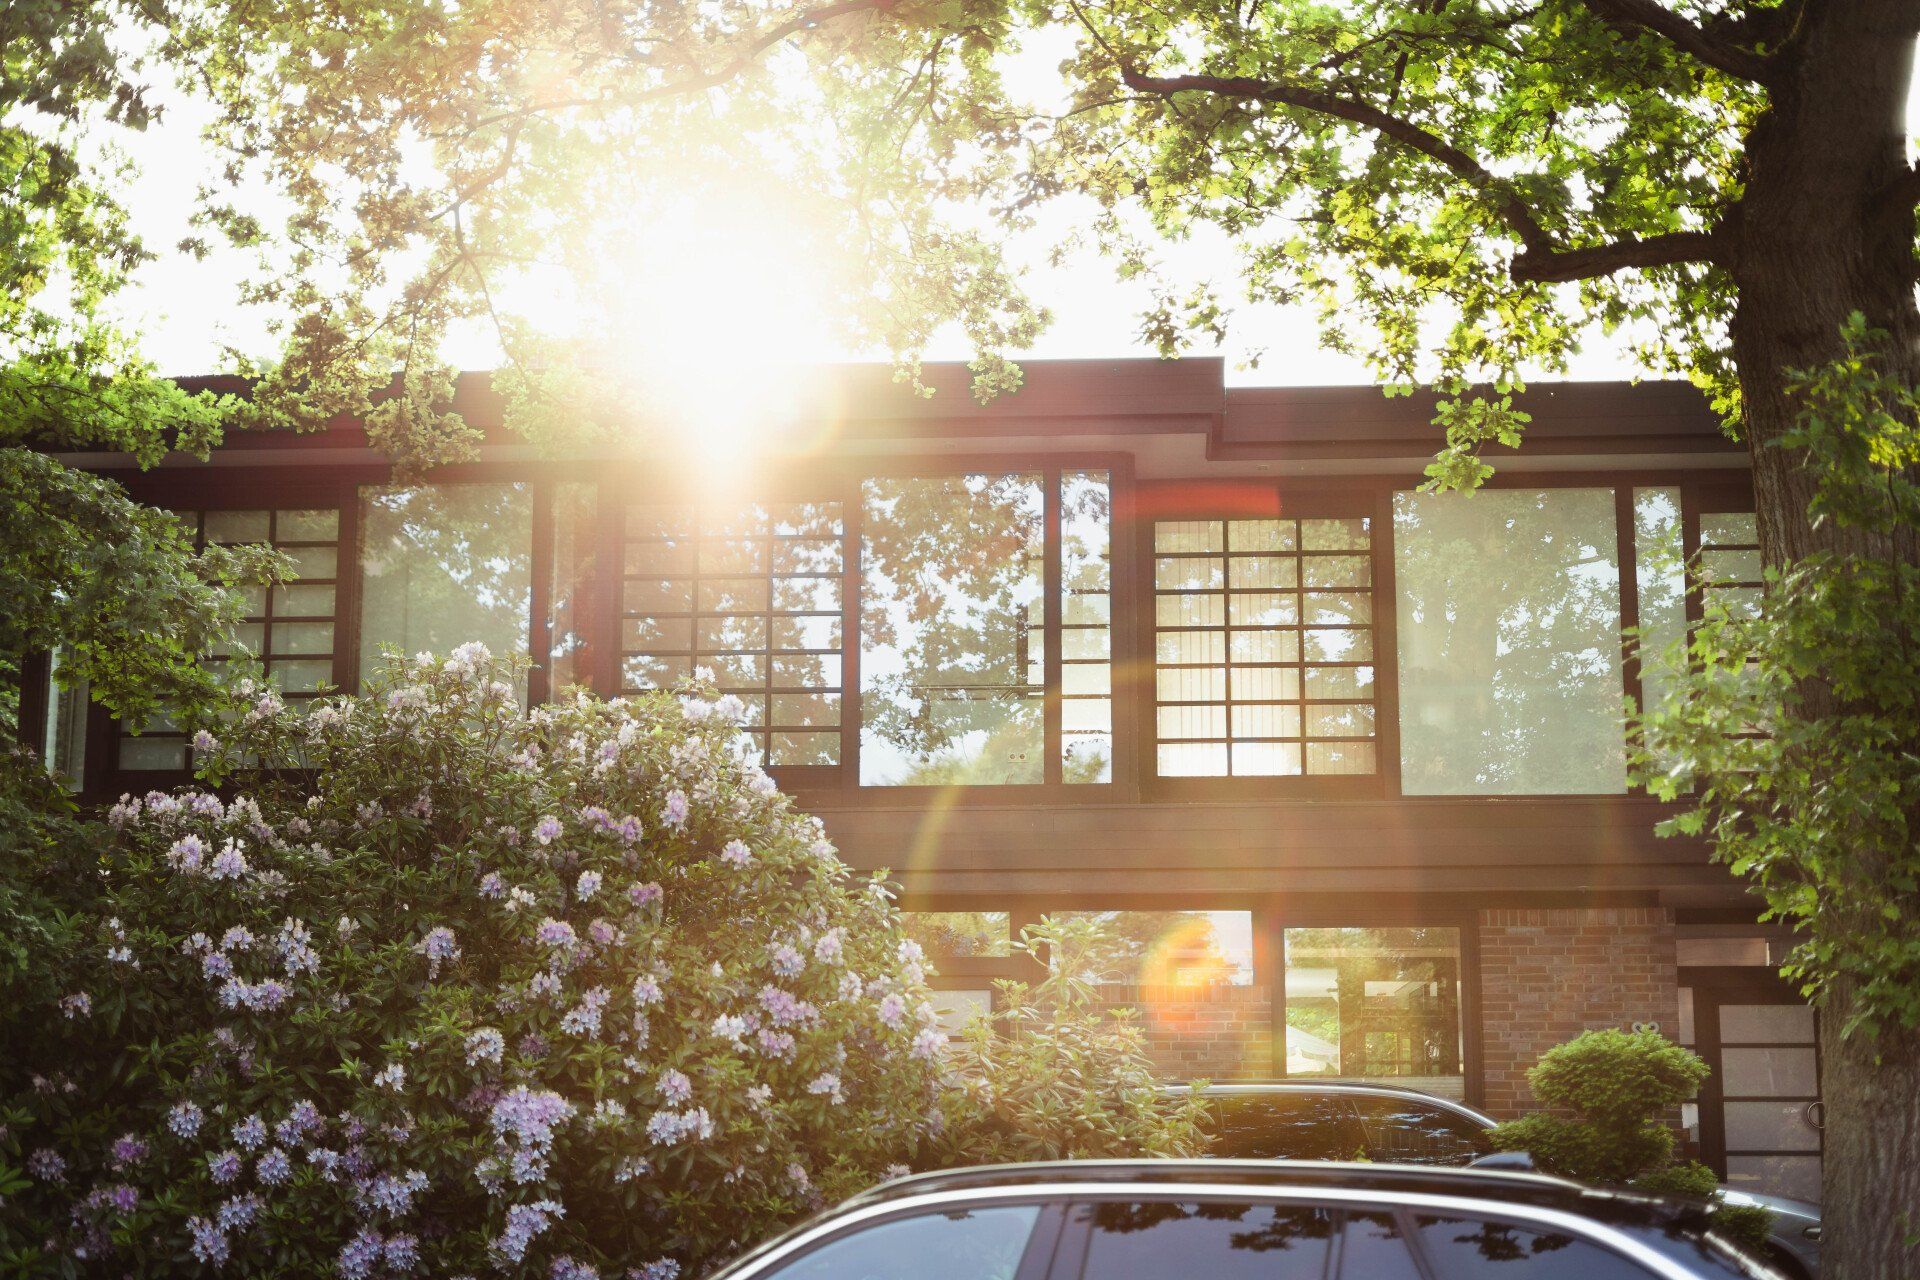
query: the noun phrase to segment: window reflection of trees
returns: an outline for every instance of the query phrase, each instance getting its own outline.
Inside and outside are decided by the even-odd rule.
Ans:
[[[361,652],[365,668],[386,644],[409,653],[424,650],[443,654],[463,643],[477,639],[497,653],[525,653],[529,635],[531,584],[531,491],[525,484],[445,484],[403,489],[370,489],[363,492],[361,565],[363,572]]]
[[[1059,913],[1063,919],[1085,920],[1092,926],[1085,961],[1091,981],[1113,984],[1246,985],[1252,981],[1251,920],[1248,912],[1160,911],[1103,911]],[[1234,933],[1246,935],[1229,940],[1221,935],[1223,924]]]
[[[1448,1077],[1461,1073],[1459,936],[1457,928],[1374,928],[1287,929],[1285,933],[1289,1073],[1381,1077]]]
[[[861,782],[869,784],[1036,783],[1044,777],[1044,485],[1037,475],[969,475],[940,477],[880,477],[863,483],[862,710]]]
[[[1395,557],[1398,588],[1403,780],[1409,794],[1615,793],[1625,789],[1619,573],[1612,490],[1552,489],[1538,491],[1494,490],[1473,495],[1400,493],[1395,500]]]
[[[1431,1244],[1437,1238],[1452,1246],[1464,1246],[1480,1259],[1491,1262],[1516,1262],[1565,1249],[1574,1243],[1571,1237],[1557,1233],[1539,1232],[1496,1222],[1422,1218],[1422,1231]]]

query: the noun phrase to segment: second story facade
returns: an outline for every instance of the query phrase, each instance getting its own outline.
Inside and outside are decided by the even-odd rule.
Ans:
[[[235,646],[257,656],[290,700],[357,686],[383,651],[444,651],[469,639],[530,658],[524,698],[537,704],[575,685],[616,696],[706,673],[748,707],[750,739],[784,787],[827,818],[854,862],[901,868],[900,824],[941,814],[941,856],[916,873],[925,890],[961,892],[1011,876],[1067,890],[1125,868],[1143,890],[1168,878],[1230,892],[1279,867],[1349,889],[1392,886],[1412,867],[1434,888],[1547,887],[1571,859],[1606,864],[1611,886],[1686,900],[1727,899],[1695,849],[1652,837],[1653,805],[1627,788],[1621,701],[1659,690],[1624,638],[1637,627],[1650,654],[1678,640],[1703,601],[1689,563],[1728,601],[1752,593],[1759,576],[1745,458],[1690,389],[1667,384],[1558,384],[1528,392],[1529,441],[1477,495],[1422,493],[1418,482],[1434,438],[1430,401],[1357,388],[1227,389],[1217,360],[1038,363],[1021,391],[981,406],[966,396],[964,369],[932,368],[933,397],[917,397],[874,368],[836,369],[788,429],[754,441],[757,461],[628,448],[593,457],[545,460],[505,435],[483,377],[462,379],[459,408],[489,435],[478,460],[401,487],[352,422],[317,435],[239,438],[211,461],[121,473],[111,457],[76,460],[119,475],[140,498],[178,512],[202,542],[270,542],[295,560],[298,580],[254,594]],[[190,764],[185,736],[163,722],[135,732],[50,691],[43,713],[49,754],[99,795],[180,779]],[[1451,863],[1435,842],[1476,840],[1475,857]],[[656,438],[699,438],[691,423]]]

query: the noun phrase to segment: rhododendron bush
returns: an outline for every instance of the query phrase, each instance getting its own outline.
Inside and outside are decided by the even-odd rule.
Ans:
[[[870,1184],[933,1145],[942,1127],[944,1052],[918,947],[903,940],[883,886],[852,876],[821,832],[739,754],[735,703],[697,690],[611,703],[585,697],[523,712],[508,668],[470,645],[449,659],[393,663],[364,697],[329,699],[303,717],[265,690],[198,743],[215,787],[123,799],[71,875],[91,900],[69,920],[78,942],[41,1010],[9,1010],[0,1178],[9,1265],[152,1274],[214,1268],[245,1275],[663,1277],[697,1270],[808,1208]]]

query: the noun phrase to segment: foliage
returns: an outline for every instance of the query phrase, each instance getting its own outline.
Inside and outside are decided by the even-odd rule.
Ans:
[[[0,635],[0,656],[59,650],[61,675],[68,684],[87,683],[94,698],[134,725],[163,708],[184,716],[214,704],[224,684],[216,668],[198,663],[244,614],[242,599],[232,587],[271,582],[286,571],[282,559],[264,547],[196,549],[179,523],[166,513],[131,501],[119,486],[24,449],[0,449]]]
[[[523,713],[512,688],[516,672],[470,644],[447,659],[393,660],[364,696],[327,699],[303,715],[254,688],[202,756],[222,788],[123,799],[104,828],[82,827],[42,779],[40,815],[11,829],[0,910],[10,968],[0,1036],[12,1049],[0,1066],[0,1256],[13,1271],[75,1274],[112,1263],[151,1273],[205,1263],[260,1275],[630,1274],[654,1280],[711,1262],[801,1213],[915,1162],[1032,1150],[1064,1155],[1176,1149],[1190,1134],[1185,1113],[1152,1093],[1138,1045],[1070,1020],[1022,1022],[1023,1076],[985,1121],[978,1091],[952,1080],[927,990],[923,952],[904,938],[882,878],[856,881],[822,836],[737,749],[737,705],[701,689],[612,704],[585,697]]]
[[[1246,299],[1313,306],[1329,346],[1366,357],[1396,390],[1436,381],[1447,443],[1434,477],[1458,485],[1483,477],[1482,447],[1517,443],[1526,420],[1509,396],[1526,365],[1560,369],[1586,331],[1629,326],[1649,364],[1727,383],[1721,328],[1733,303],[1722,251],[1740,198],[1743,142],[1769,99],[1754,68],[1783,44],[1787,10],[1726,0],[1707,5],[1678,41],[1597,0],[1416,9],[1375,0],[1260,5],[1028,0],[748,0],[705,8],[641,0],[534,13],[512,0],[457,6],[340,5],[326,25],[287,20],[276,6],[237,2],[176,14],[169,45],[221,111],[208,137],[240,177],[290,198],[284,221],[212,201],[203,229],[273,253],[256,291],[284,314],[285,364],[265,372],[257,414],[291,422],[344,406],[403,370],[402,393],[378,405],[376,432],[423,461],[472,446],[433,393],[440,336],[461,317],[493,321],[505,348],[511,414],[533,436],[572,441],[609,429],[642,388],[622,378],[618,326],[588,322],[566,355],[511,310],[512,287],[555,263],[581,284],[583,310],[614,315],[623,273],[605,271],[607,245],[632,241],[683,192],[707,189],[791,215],[767,233],[838,267],[846,328],[912,361],[938,325],[955,321],[975,345],[983,393],[1018,385],[1005,354],[1029,342],[1046,317],[1006,266],[1006,247],[1045,202],[1079,197],[1095,209],[1084,237],[1153,291],[1140,331],[1168,352],[1223,330],[1230,300],[1210,285],[1189,293],[1161,279],[1148,234],[1179,239],[1210,226],[1238,248]],[[1006,70],[1015,59],[1056,61],[1066,92],[1036,102]]]
[[[1699,1163],[1677,1161],[1671,1120],[1681,1103],[1693,1098],[1711,1070],[1699,1056],[1651,1031],[1632,1032],[1604,1029],[1589,1031],[1547,1051],[1527,1075],[1535,1098],[1549,1110],[1497,1125],[1489,1135],[1495,1149],[1528,1152],[1543,1171],[1594,1183],[1630,1186],[1655,1193],[1709,1196],[1719,1185],[1712,1171]],[[1714,1224],[1726,1234],[1755,1246],[1765,1243],[1771,1216],[1765,1209],[1721,1204],[1714,1209]]]
[[[156,375],[111,316],[109,303],[148,254],[116,197],[123,158],[101,140],[108,132],[138,133],[155,119],[150,90],[127,35],[146,26],[160,10],[119,0],[26,0],[0,12],[0,17],[0,356],[0,688],[6,691],[0,727],[15,719],[12,693],[28,651],[62,647],[68,681],[91,680],[103,701],[139,721],[165,696],[185,708],[204,704],[212,684],[195,666],[196,646],[233,614],[221,585],[257,578],[263,567],[223,552],[201,557],[110,481],[83,476],[22,446],[125,452],[141,467],[154,465],[171,448],[205,458],[235,403],[230,396],[184,389]]]
[[[1663,829],[1712,839],[1715,856],[1758,885],[1770,915],[1792,924],[1799,939],[1784,968],[1818,1004],[1846,991],[1844,1034],[1870,1036],[1884,1028],[1920,1028],[1920,833],[1912,826],[1920,801],[1920,575],[1912,550],[1920,540],[1920,394],[1887,371],[1877,336],[1855,317],[1845,360],[1794,375],[1801,410],[1796,431],[1781,446],[1806,451],[1808,473],[1817,479],[1812,518],[1832,527],[1841,551],[1818,553],[1767,571],[1767,589],[1756,617],[1712,613],[1693,635],[1673,693],[1637,721],[1636,772],[1650,791],[1688,806]]]
[[[933,1143],[940,1163],[981,1163],[1139,1155],[1179,1156],[1203,1153],[1205,1104],[1198,1093],[1171,1097],[1157,1076],[1131,1011],[1109,1011],[1099,1002],[1094,982],[1103,952],[1112,945],[1098,919],[1049,917],[1023,931],[1017,949],[1048,958],[1048,976],[1036,984],[1001,980],[1001,1007],[965,1028],[953,1059],[957,1088],[947,1104],[947,1128]]]
[[[729,709],[702,698],[572,703],[523,715],[500,668],[468,649],[449,661],[391,670],[366,698],[335,700],[303,719],[265,693],[213,754],[243,785],[235,799],[199,792],[124,801],[113,814],[121,835],[103,854],[107,889],[55,1015],[8,1032],[31,1060],[9,1065],[10,1144],[38,1179],[34,1221],[14,1241],[52,1237],[90,1257],[107,1239],[148,1266],[194,1256],[268,1274],[368,1275],[402,1271],[546,1270],[562,1254],[588,1265],[666,1255],[698,1264],[809,1206],[869,1184],[937,1125],[938,1048],[915,949],[901,946],[879,884],[855,885],[817,830],[733,753]],[[308,759],[318,778],[311,796],[239,768],[255,755],[266,765]],[[142,1150],[140,1160],[111,1154],[123,1132]]]

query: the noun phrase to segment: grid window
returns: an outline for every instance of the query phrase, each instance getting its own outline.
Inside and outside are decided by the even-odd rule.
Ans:
[[[1113,766],[1112,699],[1111,695],[1112,625],[1110,542],[1110,490],[1107,472],[1066,472],[1060,478],[1061,534],[1060,634],[1061,656],[1061,744],[1062,780],[1069,784],[1111,782]]]
[[[1255,776],[1369,774],[1375,772],[1371,529],[1367,517],[1346,518],[1164,521],[1155,524],[1156,720],[1159,776]]]
[[[1753,512],[1702,513],[1699,520],[1698,576],[1702,589],[1702,605],[1706,610],[1721,609],[1733,618],[1757,617],[1763,585],[1762,562],[1757,533],[1757,518]]]
[[[236,657],[256,659],[291,707],[315,698],[333,679],[338,584],[339,512],[335,509],[250,509],[176,512],[199,550],[209,545],[270,544],[294,563],[295,577],[271,587],[251,586],[240,588],[247,609],[244,619],[206,661],[217,664]],[[190,747],[178,723],[163,715],[151,720],[138,735],[122,729],[118,752],[119,769],[182,771],[190,766]]]
[[[622,594],[622,686],[627,691],[665,687],[706,667],[720,689],[738,695],[747,706],[746,729],[769,765],[837,765],[841,762],[842,650],[842,592],[845,561],[843,509],[838,502],[757,505],[724,515],[644,506],[626,513]]]

